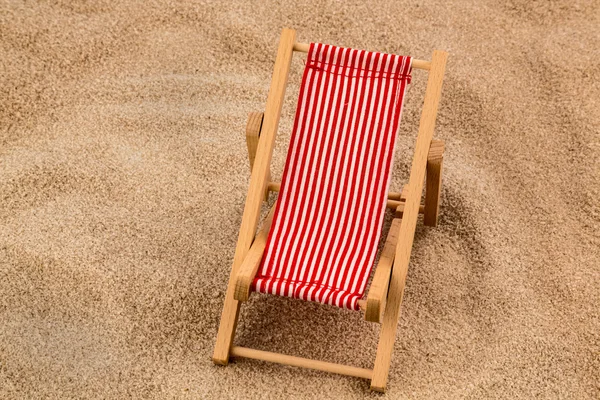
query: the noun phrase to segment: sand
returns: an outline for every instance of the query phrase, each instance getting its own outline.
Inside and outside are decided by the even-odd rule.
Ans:
[[[600,131],[600,5],[594,1],[380,2],[320,2],[316,0],[296,3],[95,1],[2,2],[0,9],[0,398],[478,398],[600,398]],[[280,29],[285,26],[297,28],[299,39],[429,58],[434,47],[450,53],[436,137],[446,141],[443,201],[438,228],[418,227],[386,395],[371,394],[364,380],[245,360],[222,367],[212,365],[211,357],[249,178],[244,132],[247,113],[264,108]],[[243,309],[236,342],[242,345],[371,368],[380,327],[363,321],[361,313],[271,296],[255,295]],[[398,190],[406,180],[427,76],[416,70],[406,104],[397,151],[392,188]],[[275,177],[281,173],[303,61],[296,57],[272,169]]]

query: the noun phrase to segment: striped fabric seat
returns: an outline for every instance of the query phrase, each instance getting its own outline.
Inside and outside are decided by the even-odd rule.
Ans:
[[[358,300],[362,297],[376,256],[385,210],[395,143],[405,90],[410,80],[412,58],[311,43],[302,81],[291,141],[283,174],[279,196],[261,265],[253,283],[253,289],[259,292],[276,294],[358,310]]]

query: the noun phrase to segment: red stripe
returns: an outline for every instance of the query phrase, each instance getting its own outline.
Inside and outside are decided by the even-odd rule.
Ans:
[[[335,227],[332,223],[334,217],[334,213],[339,212],[341,203],[340,198],[341,191],[340,188],[341,175],[338,166],[348,149],[349,139],[345,126],[352,110],[347,107],[352,98],[350,94],[355,90],[352,82],[346,82],[347,87],[342,114],[339,121],[342,132],[338,138],[333,165],[335,169],[334,174],[330,179],[330,200],[326,205],[329,214],[325,221],[323,234],[321,236],[326,240],[321,240],[317,245],[317,250],[315,254],[317,258],[316,262],[322,267],[329,251],[328,246],[330,242],[332,233]],[[315,271],[315,275],[313,279],[317,280],[326,278],[329,270],[329,264],[324,264],[325,270],[319,274],[319,270]],[[349,51],[347,62],[343,65],[352,65],[354,59],[357,51]],[[342,72],[346,73],[346,66]],[[327,250],[327,253],[323,253]]]
[[[348,282],[353,280],[360,269],[356,265],[355,257],[358,246],[356,239],[360,244],[364,239],[364,235],[369,233],[364,231],[365,221],[370,221],[370,216],[366,214],[368,205],[372,202],[373,190],[373,163],[377,162],[378,147],[374,144],[378,142],[379,137],[374,130],[375,124],[378,119],[379,113],[371,113],[365,125],[366,130],[364,134],[368,136],[369,140],[366,149],[366,159],[362,167],[360,175],[361,186],[358,191],[363,194],[357,206],[351,238],[348,245],[349,253],[345,256],[343,264],[348,264],[348,268],[344,275],[339,278],[338,286],[347,291],[348,287]],[[370,99],[369,108],[380,109],[379,100],[381,96],[381,82],[374,73],[370,83],[370,92],[375,94],[375,97]],[[346,307],[350,306],[351,293],[348,292],[343,298],[340,298],[340,303]],[[379,66],[384,61],[385,57],[377,57],[374,61]],[[379,78],[383,78],[383,74],[379,74]]]
[[[307,229],[311,232],[317,232],[323,207],[319,208],[327,194],[327,185],[325,173],[319,175],[319,179],[314,181],[313,186],[313,197],[310,199],[311,207],[308,220],[303,232]],[[326,109],[320,130],[327,129],[328,135],[321,135],[323,140],[319,157],[317,161],[316,166],[321,174],[327,167],[327,163],[330,158],[331,149],[331,142],[329,147],[324,147],[327,139],[331,139],[333,135],[328,128],[332,121],[332,110],[337,115],[337,110],[330,106]],[[310,263],[311,254],[315,238],[304,235],[305,242],[298,260],[299,270],[310,269],[304,273],[305,280],[312,283],[314,279],[312,272],[314,265]],[[338,105],[341,97],[337,91],[339,77],[334,75],[331,90],[330,101],[338,94],[336,102]],[[338,71],[339,67],[337,65],[331,70],[334,74]],[[337,55],[337,59],[341,58],[342,48]]]
[[[373,202],[369,211],[369,220],[373,220],[380,224],[383,219],[385,204],[380,204],[385,202],[387,195],[387,187],[389,183],[389,174],[391,163],[391,158],[389,152],[393,151],[393,147],[395,136],[395,135],[388,135],[388,140],[384,142],[384,148],[379,150],[386,152],[380,156],[374,180],[374,184],[379,186],[377,195],[380,197]],[[380,238],[381,230],[374,231],[370,232],[375,235],[370,237],[371,241],[367,241],[363,243],[360,249],[360,254],[368,253],[366,260],[374,258],[376,250],[376,245]],[[356,282],[364,280],[366,270],[363,269],[354,276],[350,288],[346,286],[346,290],[352,289],[352,291],[356,290]],[[389,95],[390,83],[393,85],[392,94],[398,82],[399,81],[395,80],[385,85],[384,94],[384,99]],[[381,141],[381,136],[385,131],[381,123],[376,134]],[[390,114],[385,114],[383,124],[387,123]],[[382,175],[385,175],[384,180],[384,187],[381,186]],[[364,290],[364,285],[361,285],[359,291]],[[389,111],[394,112],[391,107]],[[386,108],[384,103],[384,110]],[[397,131],[391,130],[395,133]]]
[[[317,170],[320,163],[323,151],[323,146],[328,135],[318,135],[323,129],[323,125],[327,119],[322,117],[313,127],[316,131],[318,138],[315,142],[311,150],[311,159],[308,177],[309,181],[306,186],[306,190],[303,194],[302,199],[302,205],[301,214],[305,217],[296,228],[300,233],[294,244],[296,247],[295,257],[291,261],[291,265],[298,265],[297,269],[300,273],[300,280],[304,279],[303,269],[302,267],[306,242],[308,238],[307,231],[312,216],[309,211],[317,200],[315,201],[317,180],[315,178],[315,173],[311,172]],[[335,77],[331,74],[326,74],[327,78],[323,85],[324,89],[323,96],[324,98],[316,115],[321,115],[326,114],[330,107],[326,107],[326,103],[327,97],[330,93],[330,80]],[[329,46],[330,53],[325,61],[328,62],[336,50]],[[306,133],[313,136],[313,130]],[[290,265],[288,261],[286,259],[285,264]],[[308,232],[314,231],[309,229]]]
[[[336,208],[333,215],[334,219],[330,223],[333,232],[331,247],[326,248],[327,254],[324,261],[328,268],[327,273],[323,278],[323,282],[328,282],[331,275],[336,273],[337,269],[332,265],[340,249],[341,241],[348,221],[345,217],[351,194],[351,190],[348,186],[349,179],[351,176],[354,157],[357,151],[356,131],[357,123],[357,111],[361,109],[361,100],[364,95],[364,89],[366,84],[365,80],[356,79],[356,83],[354,87],[353,97],[349,101],[350,107],[345,124],[345,128],[348,133],[345,145],[346,150],[343,154],[342,165],[342,172],[338,177],[337,185],[340,194],[337,198]],[[356,52],[352,65],[361,66],[365,60],[365,52]]]
[[[340,193],[337,189],[336,171],[334,167],[337,163],[342,154],[339,150],[344,148],[348,138],[344,136],[343,125],[347,115],[347,107],[343,106],[349,101],[350,97],[351,88],[348,84],[347,80],[343,80],[341,86],[342,91],[334,108],[335,112],[334,119],[334,137],[336,141],[333,144],[333,152],[328,160],[328,171],[327,191],[323,194],[329,199],[320,205],[323,211],[320,217],[317,225],[322,227],[320,234],[315,239],[315,244],[316,248],[311,249],[308,261],[313,268],[312,274],[310,274],[310,282],[317,282],[323,275],[322,264],[324,247],[325,242],[329,237],[331,227],[330,218],[325,219],[333,206],[337,208],[336,204],[338,195]],[[347,72],[347,66],[352,58],[352,50],[348,49],[343,60],[340,73],[344,76]],[[318,296],[315,292],[314,296]],[[340,115],[340,108],[342,111]]]
[[[276,209],[274,219],[278,228],[285,230],[281,225],[288,222],[286,218],[291,208],[293,208],[297,196],[288,194],[293,188],[288,189],[287,183],[294,184],[292,177],[297,175],[301,166],[296,158],[297,157],[303,158],[300,152],[302,144],[306,139],[298,129],[300,127],[304,130],[307,124],[311,98],[313,100],[313,88],[315,84],[314,80],[317,75],[313,70],[308,83],[306,97],[301,99],[306,109],[304,115],[300,116],[301,110],[299,100],[295,121],[294,128],[291,139],[295,146],[290,145],[289,152],[284,171],[280,193],[287,197],[287,201],[278,202],[278,207],[282,203],[282,210]],[[281,230],[276,233],[276,240],[272,241],[271,234],[267,243],[273,243],[269,260],[269,269],[264,276],[274,276],[279,270],[279,264],[276,258],[274,261],[271,257],[276,257],[281,250]],[[318,53],[319,49],[322,45],[318,44],[311,44],[310,49],[311,53]],[[302,85],[303,90],[309,69],[306,67]],[[266,286],[265,290],[270,292],[272,289],[272,281],[270,285]],[[301,117],[301,124],[297,123]],[[318,79],[322,78],[319,74]]]
[[[284,248],[284,255],[281,264],[281,269],[277,276],[279,279],[283,273],[285,276],[289,276],[289,269],[283,270],[289,265],[296,265],[296,258],[294,254],[297,249],[297,240],[305,234],[302,228],[306,215],[306,208],[313,174],[305,174],[296,177],[298,190],[296,191],[294,211],[292,215],[292,223],[289,230],[289,235],[284,236],[282,243]],[[302,171],[313,171],[315,158],[318,152],[317,149],[320,137],[318,136],[319,120],[315,118],[315,115],[319,115],[325,104],[325,97],[328,89],[330,74],[325,74],[320,74],[317,86],[319,89],[319,95],[314,102],[309,117],[310,122],[302,134],[307,137],[309,141],[306,151],[303,155],[303,166]],[[322,53],[322,61],[326,62],[331,46],[325,46]],[[325,79],[323,83],[322,79],[323,75]]]
[[[365,213],[367,205],[371,200],[372,195],[373,177],[370,170],[373,169],[373,163],[379,161],[373,157],[372,147],[374,141],[378,143],[379,135],[374,130],[377,119],[377,115],[370,115],[370,121],[366,121],[369,125],[365,127],[368,133],[369,139],[367,150],[367,161],[362,166],[359,193],[365,193],[365,195],[358,204],[358,213],[355,217],[354,224],[354,228],[351,234],[352,240],[347,244],[350,249],[350,253],[346,256],[346,260],[350,260],[350,264],[343,280],[338,284],[347,290],[347,280],[352,281],[356,275],[357,271],[354,267],[354,260],[358,247],[355,242],[357,238],[361,244],[364,240],[364,235],[357,236],[357,228],[364,225],[365,218],[369,221],[373,215]],[[381,78],[384,78],[382,73],[379,79],[374,79],[371,83],[370,93],[375,93],[375,97],[372,101],[374,106],[378,108],[381,95]],[[385,56],[384,60],[378,59],[377,62],[385,62]]]
[[[357,214],[353,214],[355,205],[361,201],[360,191],[365,180],[360,177],[361,170],[364,165],[364,153],[366,150],[366,142],[368,139],[366,132],[366,124],[370,109],[371,98],[373,94],[369,79],[363,78],[360,98],[358,100],[357,114],[356,123],[354,123],[353,136],[358,138],[357,151],[353,152],[350,166],[345,183],[348,188],[346,200],[342,215],[342,226],[339,234],[340,244],[333,255],[332,263],[337,266],[343,255],[348,251],[348,247],[352,239],[351,234],[352,230],[356,225]],[[327,281],[329,285],[342,288],[339,281],[341,275],[348,272],[346,265],[339,265]],[[364,70],[368,68],[374,54],[368,52],[363,65]],[[332,300],[336,305],[340,306],[340,299],[341,293],[338,293]]]

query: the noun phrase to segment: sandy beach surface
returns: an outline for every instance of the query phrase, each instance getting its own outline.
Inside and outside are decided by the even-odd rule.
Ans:
[[[5,1],[0,2],[0,398],[233,398],[348,399],[549,398],[598,399],[600,395],[600,6],[597,1],[357,1],[237,2],[187,1]],[[315,41],[429,59],[434,48],[450,52],[435,138],[446,141],[441,217],[437,229],[418,225],[386,395],[370,393],[368,381],[249,360],[236,360],[227,367],[213,365],[211,358],[249,179],[244,129],[248,112],[263,111],[281,28],[296,28],[299,42]],[[372,368],[380,326],[365,322],[361,313],[274,296],[254,295],[242,309],[236,344],[368,368]],[[396,153],[392,190],[399,190],[407,180],[427,75],[416,70],[407,98]],[[304,58],[295,56],[272,170],[275,177],[281,176]]]

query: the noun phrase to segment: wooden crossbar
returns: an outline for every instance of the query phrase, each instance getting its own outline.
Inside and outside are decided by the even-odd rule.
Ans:
[[[304,358],[248,348],[237,346],[233,346],[231,350],[231,356],[248,358],[299,367],[361,378],[366,379],[372,379],[373,370],[351,366]]]
[[[426,70],[430,70],[431,66],[431,62],[425,60],[413,59],[412,60],[411,64],[413,68],[414,68]],[[295,51],[299,52],[308,53],[310,46],[310,44],[306,43],[295,43],[293,49]]]

